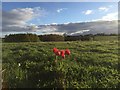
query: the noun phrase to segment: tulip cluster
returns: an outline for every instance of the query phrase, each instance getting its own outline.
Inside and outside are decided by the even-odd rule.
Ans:
[[[69,49],[63,50],[58,50],[57,48],[53,48],[53,52],[54,52],[56,56],[61,56],[64,60],[65,56],[66,55],[70,55],[70,50]]]

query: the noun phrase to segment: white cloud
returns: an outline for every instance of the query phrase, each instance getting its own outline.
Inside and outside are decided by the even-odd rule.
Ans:
[[[93,10],[87,10],[83,12],[86,16],[87,15],[92,14]]]
[[[69,24],[71,22],[65,22],[67,23],[62,23],[65,25]]]
[[[60,8],[56,10],[59,14],[61,11],[68,9],[66,8]]]
[[[44,10],[39,7],[34,7],[36,8],[21,8],[13,9],[10,11],[2,11],[2,19],[3,17],[2,26],[3,32],[8,31],[19,31],[17,32],[21,31],[19,32],[24,31],[26,30],[27,31],[33,30],[33,25],[29,25],[29,28],[27,22],[33,19],[33,18],[40,17],[45,15],[45,10]]]
[[[118,20],[118,13],[116,12],[114,13],[110,13],[102,17],[101,20],[111,21],[114,20]]]
[[[55,34],[62,35],[66,32],[47,32],[44,34]]]
[[[113,12],[115,13],[109,13],[104,16],[102,16],[102,17],[98,19],[92,20],[90,21],[109,21],[118,20],[118,12]]]
[[[57,25],[57,23],[51,23],[51,25]]]
[[[73,35],[82,33],[90,31],[91,30],[79,30],[81,31],[77,31],[69,34],[69,35]]]
[[[38,30],[41,32],[42,31],[43,31],[45,35],[46,34],[50,33],[48,34],[52,33],[54,34],[57,33],[55,34],[60,33],[58,34],[63,33],[67,33],[69,35],[76,35],[85,34],[89,34],[104,33],[108,34],[111,33],[118,33],[118,24],[116,22],[118,21],[97,21],[93,22],[88,22],[74,23],[63,24],[55,25],[47,25],[39,26]]]
[[[69,35],[77,35],[84,34],[82,35],[86,34],[90,34],[103,33],[108,33],[106,34],[111,33],[118,33],[118,26],[117,21],[97,21],[93,22],[89,22],[73,23],[63,24],[51,25],[53,24],[47,25],[39,25],[39,26],[32,24],[32,26],[25,27],[21,27],[19,31],[21,31],[21,28],[23,28],[22,32],[23,30],[23,32],[27,30],[25,29],[30,29],[30,31],[38,31],[35,33],[50,34],[60,34],[67,33]],[[17,25],[17,27],[13,26],[15,27],[11,27],[16,30],[17,28],[17,30],[19,29]]]
[[[99,7],[99,9],[98,7],[99,11],[108,11],[110,9],[106,7]]]
[[[59,13],[64,9],[58,9],[57,12]]]
[[[52,34],[56,33],[60,34],[65,33],[65,32],[69,34],[74,33],[72,34],[87,33],[97,33],[104,32],[106,33],[117,32],[117,26],[116,22],[93,22],[95,23],[88,22],[76,23],[70,22],[59,25],[55,23],[52,23],[52,25],[48,24],[50,25],[42,25],[36,26],[38,25],[32,24],[32,23],[28,25],[27,22],[38,16],[44,16],[44,10],[40,9],[42,8],[36,7],[38,8],[24,8],[14,9],[8,12],[4,12],[3,10],[3,22],[2,20],[3,24],[3,28],[2,26],[3,32],[9,32],[13,31],[18,32],[35,31],[47,33],[54,33]],[[113,12],[115,13],[110,13],[106,15],[99,19],[97,20],[116,20],[118,15],[117,12]],[[85,13],[89,14],[92,13],[92,9],[91,11]],[[90,31],[85,31],[85,30],[89,30]]]

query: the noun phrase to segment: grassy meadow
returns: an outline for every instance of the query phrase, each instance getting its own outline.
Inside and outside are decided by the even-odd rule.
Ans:
[[[2,43],[2,68],[6,70],[5,71],[3,76],[4,80],[7,84],[7,87],[12,88],[79,88],[119,88],[120,79],[120,74],[118,71],[118,50],[120,50],[118,46],[118,41],[116,36],[113,37],[107,37],[107,40],[103,38],[99,37],[97,37],[95,41],[86,41],[56,42],[35,42],[15,43]],[[59,49],[63,50],[67,48],[71,51],[71,54],[63,59],[60,57],[55,57],[55,55],[53,52],[53,48],[56,47]]]

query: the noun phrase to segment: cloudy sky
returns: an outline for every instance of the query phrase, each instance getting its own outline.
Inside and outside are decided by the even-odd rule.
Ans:
[[[116,33],[117,29],[117,21],[111,21],[113,20],[117,20],[118,12],[118,3],[116,2],[70,2],[30,2],[3,2],[2,7],[2,17],[3,21],[2,22],[2,32],[3,36],[7,34],[14,33],[23,33],[27,32],[39,34],[46,34],[53,33],[60,34],[67,33],[72,35],[73,34],[81,33],[86,32],[90,32],[94,33],[98,32],[114,32],[113,29],[114,29]],[[104,21],[110,21],[108,22],[102,22]],[[103,30],[104,27],[106,29],[104,30]],[[108,30],[109,28],[109,31],[105,31],[106,30]],[[102,24],[102,28],[101,26]]]

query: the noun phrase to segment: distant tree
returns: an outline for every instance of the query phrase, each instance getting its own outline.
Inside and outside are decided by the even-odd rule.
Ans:
[[[117,36],[119,34],[111,34],[113,33],[109,34],[111,36]]]
[[[64,41],[64,36],[62,35],[50,34],[48,35],[40,35],[38,36],[41,41]]]
[[[13,34],[7,35],[5,36],[5,40],[3,41],[8,42],[38,42],[39,41],[39,37],[35,34],[31,34],[27,33],[28,34]]]
[[[65,39],[65,41],[76,41],[80,40],[79,36],[66,36]]]
[[[65,41],[89,41],[94,39],[94,37],[91,33],[90,35],[85,35],[73,36],[67,36],[65,37]]]

